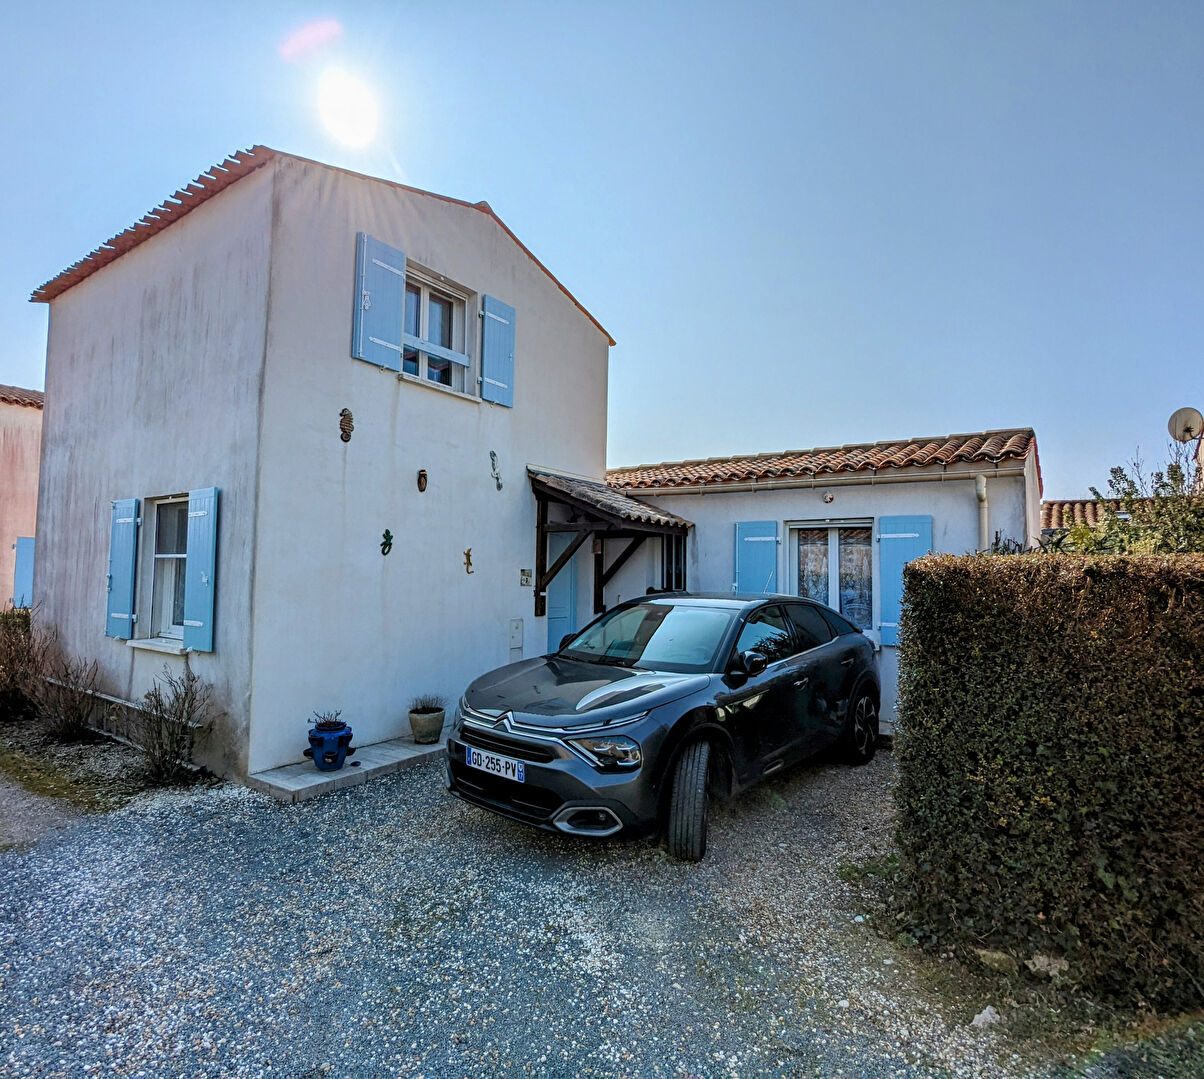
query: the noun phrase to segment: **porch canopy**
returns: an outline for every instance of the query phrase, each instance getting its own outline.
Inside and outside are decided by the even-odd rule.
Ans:
[[[676,539],[674,550],[684,553],[684,540],[691,522],[622,494],[603,483],[529,467],[528,474],[537,505],[536,565],[534,586],[536,618],[546,615],[546,589],[586,540],[593,539],[594,573],[593,612],[602,613],[604,609],[604,588],[650,535]],[[574,538],[556,560],[548,566],[548,538],[553,533],[572,533]],[[606,540],[628,541],[610,563],[606,564]],[[684,559],[680,556],[680,587],[685,588]],[[561,507],[554,521],[550,512],[552,506]]]

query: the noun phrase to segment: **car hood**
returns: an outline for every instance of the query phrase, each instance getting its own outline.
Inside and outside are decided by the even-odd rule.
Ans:
[[[554,727],[603,724],[628,717],[695,692],[709,684],[710,675],[654,672],[583,662],[552,655],[504,666],[479,677],[469,687],[464,697],[471,708],[492,716],[510,712],[515,720],[532,725]]]

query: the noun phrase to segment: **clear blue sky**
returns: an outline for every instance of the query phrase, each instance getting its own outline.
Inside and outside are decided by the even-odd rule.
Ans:
[[[1139,446],[1151,458],[1164,452],[1166,417],[1181,404],[1204,405],[1204,3],[831,3],[767,5],[399,2],[316,7],[246,1],[236,4],[10,4],[0,45],[0,132],[6,152],[0,178],[0,382],[42,386],[47,308],[26,303],[30,291],[232,150],[258,143],[472,200],[485,199],[613,334],[610,399],[611,465],[1025,425],[1037,428],[1048,496],[1082,496]],[[344,148],[321,127],[314,99],[317,74],[331,63],[358,74],[381,98],[381,134],[366,150]],[[279,47],[296,28],[321,17],[338,19],[342,35],[300,59],[284,60]]]

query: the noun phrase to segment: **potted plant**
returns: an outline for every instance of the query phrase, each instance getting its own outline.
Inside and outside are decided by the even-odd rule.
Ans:
[[[443,699],[434,695],[423,695],[414,699],[410,705],[409,718],[414,741],[419,744],[431,744],[439,741],[445,719],[445,705]]]
[[[337,770],[343,767],[346,757],[354,754],[355,750],[350,744],[353,732],[351,727],[340,719],[341,710],[313,713],[316,722],[309,732],[309,748],[304,751],[304,756],[312,758],[317,769],[322,770]]]

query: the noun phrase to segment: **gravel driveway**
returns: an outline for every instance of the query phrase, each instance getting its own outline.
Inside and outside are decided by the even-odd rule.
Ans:
[[[1001,1076],[1029,1074],[994,1032],[965,1025],[981,1001],[957,1009],[918,988],[905,955],[869,932],[836,866],[887,849],[892,759],[882,753],[865,769],[820,763],[780,778],[715,811],[708,857],[700,866],[672,863],[652,840],[594,845],[530,831],[453,800],[441,790],[439,765],[431,763],[310,803],[286,807],[234,786],[145,797],[113,813],[84,819],[28,851],[0,854],[0,1069],[14,1075],[284,1076],[357,1075],[440,1076]]]

